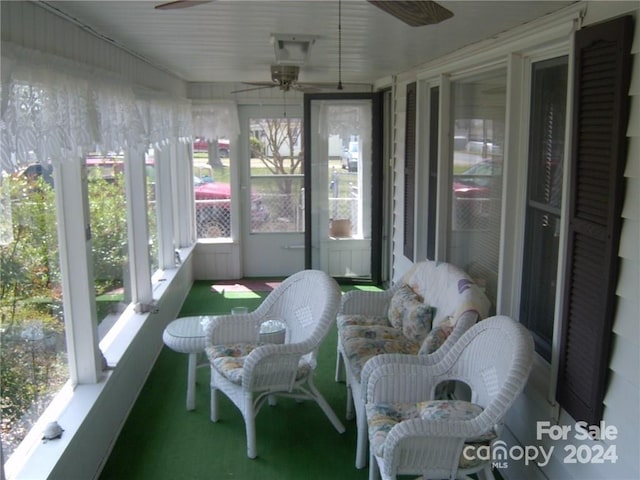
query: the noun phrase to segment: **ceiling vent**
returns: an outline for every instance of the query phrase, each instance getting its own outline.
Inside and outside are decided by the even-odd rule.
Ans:
[[[299,66],[304,65],[308,58],[309,52],[317,37],[310,35],[286,34],[271,34],[271,42],[274,46],[275,55],[277,64],[284,65],[295,65]]]

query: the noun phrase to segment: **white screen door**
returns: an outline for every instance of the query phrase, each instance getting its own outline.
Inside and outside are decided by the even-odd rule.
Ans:
[[[302,141],[302,119],[300,106],[287,105],[286,112],[282,106],[240,107],[240,117],[242,134],[239,171],[240,185],[242,257],[244,275],[253,277],[286,276],[304,268],[304,173]]]
[[[323,270],[335,277],[367,279],[372,278],[372,243],[374,198],[374,153],[372,137],[372,118],[373,102],[371,98],[340,99],[334,98],[316,98],[312,95],[306,106],[309,125],[307,130],[309,138],[305,143],[309,145],[310,175],[310,211],[307,216],[311,223],[307,236],[307,264],[312,268]]]

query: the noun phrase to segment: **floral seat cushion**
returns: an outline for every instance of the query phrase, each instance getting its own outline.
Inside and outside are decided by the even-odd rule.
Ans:
[[[402,332],[395,328],[390,326],[368,325],[351,325],[343,327],[340,331],[342,342],[348,342],[352,340],[362,338],[372,340],[392,340],[396,341],[404,339]]]
[[[367,360],[378,354],[405,354],[414,355],[418,354],[425,339],[431,329],[431,323],[434,309],[422,303],[422,299],[407,286],[402,286],[393,296],[389,305],[386,317],[361,315],[342,315],[338,317],[337,322],[340,339],[344,354],[349,363],[351,371],[359,383],[362,369]]]
[[[348,326],[391,326],[386,316],[371,316],[360,314],[352,314],[350,315],[339,315],[337,318],[337,325],[339,329]]]
[[[484,410],[480,406],[469,402],[457,400],[434,400],[418,403],[366,404],[366,414],[368,425],[370,447],[376,456],[382,457],[387,436],[390,430],[396,425],[402,421],[419,418],[433,420],[469,420],[480,414]],[[492,431],[480,437],[468,440],[464,443],[474,449],[487,445],[498,436]],[[476,467],[482,462],[466,448],[466,454],[461,455],[459,462],[459,469],[465,469]]]
[[[232,344],[214,345],[206,348],[206,353],[213,367],[228,380],[238,385],[242,384],[244,363],[248,355],[256,348],[263,344],[241,343]],[[305,357],[300,360],[296,374],[296,380],[300,380],[311,373],[312,369],[311,365]]]
[[[403,335],[401,330],[397,330],[390,327],[382,327],[350,326],[340,330],[342,346],[345,355],[348,360],[351,370],[355,378],[359,382],[362,369],[367,360],[376,355],[390,353],[395,353],[416,355],[420,348],[420,343],[408,339]]]
[[[259,343],[236,343],[232,344],[224,344],[208,346],[205,351],[210,361],[213,361],[218,358],[231,357],[236,358],[245,357],[251,353],[256,348],[263,344]]]

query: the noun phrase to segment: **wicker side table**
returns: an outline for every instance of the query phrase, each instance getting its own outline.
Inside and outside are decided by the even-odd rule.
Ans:
[[[190,316],[179,318],[171,322],[165,329],[163,333],[163,341],[166,346],[177,352],[188,354],[188,366],[187,387],[186,406],[187,410],[193,410],[195,407],[195,390],[197,362],[197,355],[204,351],[205,345],[205,336],[202,323],[209,320],[212,316]]]

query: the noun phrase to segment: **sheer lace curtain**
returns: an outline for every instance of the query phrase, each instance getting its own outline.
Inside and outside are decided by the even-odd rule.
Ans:
[[[320,101],[318,133],[322,139],[327,140],[330,135],[338,135],[347,139],[352,135],[358,135],[362,144],[368,145],[371,139],[371,105],[366,101],[361,101],[355,100],[351,102],[343,100],[337,100],[334,102],[330,101]]]
[[[55,163],[80,158],[81,153],[94,150],[117,151],[139,143],[159,147],[173,141],[190,141],[192,126],[191,104],[188,100],[163,97],[141,99],[137,97],[131,85],[123,82],[108,72],[100,72],[62,58],[3,43],[0,136],[1,171],[12,172],[31,162]]]
[[[27,163],[35,161],[59,161],[72,155],[83,147],[89,145],[97,139],[98,131],[98,118],[90,107],[91,96],[88,79],[80,77],[72,77],[48,68],[41,64],[28,65],[16,63],[8,64],[12,70],[6,83],[2,83],[2,166],[4,171],[12,171]],[[8,67],[3,58],[3,69]]]
[[[219,138],[235,139],[239,135],[240,131],[237,106],[234,102],[226,101],[201,103],[192,105],[192,126],[194,135],[211,142]]]
[[[140,128],[145,143],[148,147],[160,149],[169,143],[177,141],[184,143],[192,141],[192,132],[191,103],[185,100],[178,100],[159,98],[147,98],[143,96],[135,100],[141,124]]]

